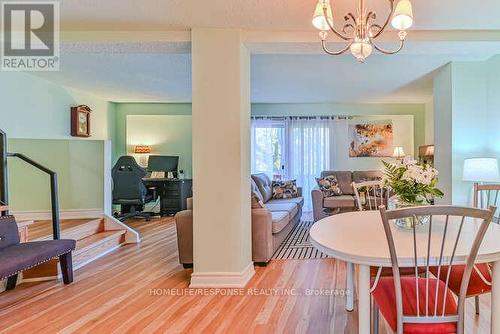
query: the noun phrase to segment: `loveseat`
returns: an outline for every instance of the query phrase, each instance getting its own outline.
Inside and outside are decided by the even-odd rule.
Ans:
[[[273,194],[272,183],[266,174],[256,174],[252,176],[251,184],[252,194],[257,195],[261,201],[263,208],[257,205],[252,207],[252,257],[254,262],[262,264],[267,263],[283,241],[300,219],[302,215],[302,210],[304,202],[300,188],[298,188],[298,197],[286,199],[272,199]]]
[[[313,211],[314,221],[317,221],[325,217],[330,214],[356,210],[356,200],[353,188],[352,187],[352,182],[359,182],[375,180],[381,178],[383,175],[382,171],[374,170],[369,171],[324,171],[321,173],[321,177],[325,177],[333,174],[337,179],[342,195],[338,196],[325,197],[322,191],[317,187],[313,189],[311,193],[313,206]]]
[[[251,213],[252,231],[252,260],[258,264],[265,264],[271,260],[272,256],[282,242],[300,219],[304,202],[300,188],[298,188],[298,193],[299,197],[287,199],[272,199],[273,192],[271,180],[264,174],[251,175],[251,184],[252,196],[258,197],[257,201],[252,201],[249,197],[249,205],[252,205]],[[191,267],[193,263],[193,203],[192,199],[188,199],[188,209],[180,212],[175,215],[180,263],[187,267]]]

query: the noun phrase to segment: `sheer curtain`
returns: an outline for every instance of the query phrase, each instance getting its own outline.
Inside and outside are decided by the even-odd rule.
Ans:
[[[304,199],[305,199],[304,210],[309,212],[312,208],[311,201],[311,191],[317,184],[315,178],[320,176],[321,172],[325,170],[334,169],[348,157],[348,131],[348,120],[336,117],[289,117],[285,118],[253,118],[251,130],[251,173],[265,173],[272,179],[280,172],[281,165],[285,166],[285,175],[287,179],[295,179],[298,186],[302,187]]]
[[[300,117],[290,117],[287,123],[287,159],[288,163],[287,176],[290,179],[296,179],[298,186],[302,187],[303,194],[305,201],[304,210],[311,210],[311,191],[317,184],[315,178],[319,176],[322,171],[329,169],[332,163],[333,154],[332,150],[333,144],[333,120],[329,118],[324,118],[316,117],[312,118]]]

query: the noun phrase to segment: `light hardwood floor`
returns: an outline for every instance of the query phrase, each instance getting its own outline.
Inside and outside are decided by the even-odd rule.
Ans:
[[[304,260],[285,260],[273,261],[265,268],[257,267],[255,276],[244,291],[225,290],[215,295],[200,296],[195,294],[204,292],[215,293],[215,289],[207,291],[187,289],[191,270],[185,270],[178,264],[175,228],[172,218],[149,221],[135,221],[130,224],[142,234],[143,242],[137,245],[127,245],[76,272],[74,283],[65,287],[61,282],[32,283],[20,285],[17,289],[0,295],[0,333],[109,333],[274,333],[357,333],[357,323],[356,312],[349,313],[344,310],[345,297],[331,295],[305,296],[310,288],[315,294],[330,293],[345,287],[345,265],[332,259]],[[483,329],[489,326],[489,295],[481,298],[481,316],[476,318],[473,314],[472,304],[468,305],[467,333],[488,333]],[[238,293],[232,296],[221,294]]]

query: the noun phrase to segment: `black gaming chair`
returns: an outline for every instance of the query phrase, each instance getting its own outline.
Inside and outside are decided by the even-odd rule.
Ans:
[[[112,170],[113,188],[113,204],[120,205],[121,207],[121,214],[117,217],[120,221],[124,221],[129,218],[140,217],[145,218],[147,222],[156,213],[143,211],[145,204],[152,201],[153,197],[148,195],[147,189],[143,183],[142,179],[146,176],[146,172],[143,168],[139,166],[134,158],[130,156],[121,156],[118,160]]]

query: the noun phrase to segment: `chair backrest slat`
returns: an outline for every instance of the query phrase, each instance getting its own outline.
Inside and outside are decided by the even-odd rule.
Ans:
[[[352,182],[352,186],[354,191],[357,207],[359,211],[363,211],[366,207],[369,210],[378,210],[379,205],[387,205],[388,191],[384,189],[383,184],[381,180],[376,180],[374,181],[357,182]],[[361,197],[362,194],[364,194],[365,204],[363,205]]]
[[[490,206],[493,206],[497,207],[499,194],[500,190],[500,184],[474,184],[474,198],[473,205],[475,208],[486,209]],[[500,213],[496,213],[496,215],[492,222],[500,223],[500,219],[499,215]]]
[[[381,206],[380,211],[389,247],[393,272],[396,299],[397,321],[397,334],[402,333],[404,322],[432,323],[443,322],[457,322],[457,333],[464,334],[464,328],[463,324],[465,299],[468,285],[480,245],[491,221],[496,208],[491,206],[488,210],[450,206],[430,206],[388,210]],[[398,257],[391,226],[395,225],[391,221],[397,219],[419,219],[427,216],[429,227],[417,232],[417,224],[413,224],[412,229],[415,276],[416,300],[414,301],[416,308],[415,314],[403,314],[402,287]],[[465,269],[463,274],[460,292],[458,299],[458,312],[451,314],[447,305],[452,302],[447,292],[450,281],[451,268],[455,263],[459,243],[463,253],[465,246],[460,242],[465,223],[477,222],[475,235],[470,249],[465,249],[467,255]],[[423,242],[427,242],[426,257],[424,262],[421,261],[423,257],[416,247]],[[418,275],[423,271],[419,267],[419,263],[424,263],[426,271],[425,279]],[[419,284],[423,284],[425,280],[425,297],[420,290]],[[428,235],[420,242],[418,241],[423,231],[427,231]],[[441,231],[443,237],[432,236],[436,231]],[[431,246],[433,241],[441,243],[439,248]],[[433,309],[429,310],[431,302],[434,303]],[[425,312],[419,307],[425,304]],[[431,271],[437,278],[431,277]],[[438,221],[434,216],[441,216]],[[434,292],[430,287],[435,286]],[[431,253],[436,249],[436,254]],[[448,238],[452,239],[447,243]],[[412,282],[404,281],[408,284]]]

